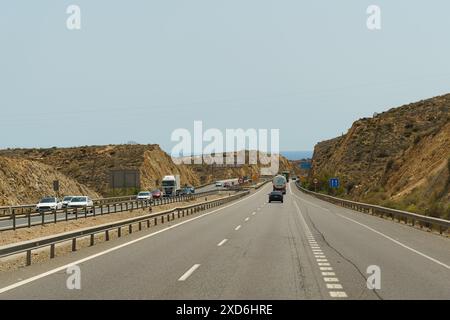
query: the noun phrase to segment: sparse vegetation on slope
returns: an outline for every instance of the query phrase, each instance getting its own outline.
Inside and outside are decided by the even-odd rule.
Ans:
[[[348,133],[340,137],[317,144],[313,155],[313,168],[310,179],[317,178],[321,180],[320,184],[325,191],[329,176],[337,176],[341,178],[343,188],[336,193],[344,197],[434,216],[449,217],[450,205],[449,185],[450,177],[450,95],[445,95],[392,109],[372,118],[360,119],[353,124]]]

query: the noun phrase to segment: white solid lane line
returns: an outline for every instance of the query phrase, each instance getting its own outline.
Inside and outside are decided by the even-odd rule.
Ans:
[[[291,195],[292,195],[298,199],[309,204],[314,207],[322,209],[327,211],[331,211],[330,210],[324,207],[322,207],[311,202],[305,199],[301,198],[292,192],[290,185],[289,186],[289,190]]]
[[[396,240],[389,236],[364,224],[351,218],[345,216],[341,214],[337,213],[336,215],[342,218],[357,224],[383,237],[410,251],[415,253],[437,264],[442,266],[447,269],[450,270],[450,265],[445,264],[445,263],[427,255],[415,249],[408,246],[397,240]],[[306,200],[299,197],[291,191],[292,195],[294,195],[296,198],[309,204],[330,212],[330,210],[326,208],[318,206]]]
[[[353,222],[377,234],[397,244],[402,247],[423,257],[431,261],[444,267],[445,268],[450,270],[450,266],[440,261],[425,254],[406,245],[370,227],[364,224],[350,218],[344,216],[340,214],[336,215],[339,216],[343,218]]]
[[[185,224],[196,220],[220,211],[252,198],[264,190],[262,187],[260,190],[249,196],[225,206],[181,222],[163,229],[141,237],[111,248],[92,255],[50,270],[42,273],[23,280],[17,282],[2,288],[0,288],[0,294],[14,289],[43,278],[61,271],[65,271],[69,267],[83,263],[112,252],[157,235],[164,232],[178,227]]]
[[[220,243],[219,242],[217,246],[219,246],[219,247],[226,243],[228,240],[229,239],[223,239]]]
[[[200,264],[194,264],[191,268],[178,279],[178,281],[184,281],[192,275],[195,270],[199,267],[200,267]]]
[[[241,227],[241,225],[238,225],[235,229],[235,231],[238,231]]]

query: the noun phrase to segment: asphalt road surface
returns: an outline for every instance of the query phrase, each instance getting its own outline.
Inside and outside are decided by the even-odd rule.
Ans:
[[[291,183],[283,203],[266,203],[272,185],[268,184],[249,196],[220,208],[207,211],[201,215],[157,231],[151,229],[57,258],[50,262],[0,274],[0,299],[232,299],[450,299],[450,240],[446,238],[391,221],[338,207],[301,193]],[[74,263],[80,267],[81,289],[68,289],[67,282],[69,276],[66,272],[67,266]],[[381,286],[378,290],[368,289],[366,280],[374,271],[380,270],[378,280],[370,283]]]

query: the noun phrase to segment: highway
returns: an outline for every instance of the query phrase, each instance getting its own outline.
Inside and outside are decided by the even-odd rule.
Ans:
[[[5,220],[0,220],[0,230],[4,230],[11,229],[13,225],[13,221],[10,219]],[[213,184],[196,189],[196,193],[218,190]],[[24,226],[28,226],[28,220],[27,216],[22,218],[16,218],[16,227]],[[42,221],[42,216],[38,215],[30,217],[30,221],[32,225],[38,224],[39,225]],[[93,212],[87,212],[85,215],[84,209],[80,208],[78,214],[78,218],[81,218],[94,216]],[[54,222],[55,218],[53,214],[47,212],[44,218],[45,223],[50,223]],[[56,213],[56,221],[65,221],[66,217],[65,213]],[[76,220],[76,215],[71,213],[67,215],[67,220]],[[100,215],[102,210],[98,208],[94,210],[96,215]],[[111,205],[111,212],[114,213],[113,203]],[[105,211],[106,213],[106,206]]]
[[[206,211],[187,220],[175,221],[161,229],[144,231],[94,246],[48,262],[0,274],[0,299],[342,299],[450,299],[450,239],[387,220],[342,208],[303,194],[291,182],[283,203],[267,203],[270,184],[233,203]],[[81,289],[69,290],[66,285],[67,278],[66,267],[74,263],[80,267]],[[366,279],[369,275],[366,271],[369,266],[379,266],[381,273],[380,282],[381,288],[375,291],[367,288]]]

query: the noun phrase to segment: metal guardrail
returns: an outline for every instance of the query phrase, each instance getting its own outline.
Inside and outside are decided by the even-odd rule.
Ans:
[[[181,207],[174,208],[169,210],[114,222],[97,226],[69,232],[61,234],[4,246],[0,247],[0,258],[2,258],[22,253],[26,253],[26,265],[31,265],[32,250],[40,249],[50,246],[50,258],[55,258],[55,244],[72,241],[72,251],[77,251],[77,239],[90,237],[90,246],[95,245],[95,235],[104,233],[105,241],[109,241],[110,237],[110,231],[117,230],[117,236],[121,237],[122,228],[127,227],[129,233],[133,233],[133,226],[137,225],[139,231],[142,230],[143,223],[148,227],[158,225],[158,217],[160,222],[171,221],[175,219],[175,215],[179,218],[187,216],[203,210],[213,208],[242,197],[250,193],[245,191],[225,198],[207,201],[202,203]]]
[[[343,199],[311,191],[303,188],[296,182],[295,184],[300,191],[314,196],[315,197],[342,207],[369,214],[383,217],[387,216],[393,220],[402,221],[406,224],[410,224],[414,227],[418,222],[421,229],[424,225],[432,230],[434,225],[441,235],[445,232],[449,233],[450,227],[450,220],[447,220],[418,214],[405,211],[388,208],[380,206],[357,202]]]
[[[36,209],[36,204],[26,204],[24,205],[4,206],[0,206],[0,216],[3,216],[11,214],[14,212],[16,214],[23,214],[36,212],[35,207]],[[136,199],[136,195],[132,195],[130,196],[122,196],[102,198],[92,199],[94,205],[110,204],[134,200]],[[204,187],[204,186],[211,185],[211,183],[196,187],[196,189]],[[201,194],[202,192],[197,193]]]
[[[58,210],[37,212],[36,210],[16,214],[15,210],[10,211],[13,213],[4,216],[0,216],[0,223],[5,221],[9,222],[7,226],[3,227],[0,226],[0,231],[13,230],[21,228],[29,228],[33,226],[72,220],[76,220],[80,218],[84,218],[101,215],[141,209],[179,202],[187,201],[198,198],[218,193],[217,189],[210,191],[172,197],[164,197],[152,200],[131,200],[95,205],[91,207],[77,208],[66,208]]]

